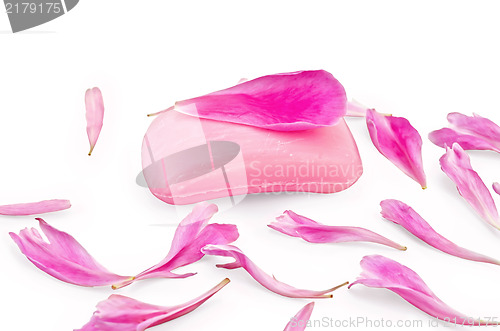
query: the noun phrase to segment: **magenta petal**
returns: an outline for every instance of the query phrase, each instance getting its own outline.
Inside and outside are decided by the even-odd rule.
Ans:
[[[422,140],[417,130],[412,126],[407,119],[401,117],[385,116],[372,109],[368,109],[366,117],[366,120],[371,139],[378,151],[404,172],[407,175],[419,183],[424,188],[426,188],[426,178],[423,167],[421,150],[422,146]]]
[[[194,273],[189,273],[180,275],[171,272],[178,268],[195,262],[201,259],[205,255],[200,251],[205,246],[209,244],[221,245],[228,244],[235,241],[239,236],[238,231],[236,226],[231,224],[208,224],[209,221],[218,210],[217,205],[206,203],[199,203],[194,207],[192,212],[181,221],[176,230],[169,253],[164,259],[154,266],[142,272],[126,282],[115,284],[112,288],[118,288],[128,285],[134,281],[151,278],[184,278],[194,275]]]
[[[85,96],[86,113],[87,127],[87,133],[90,145],[89,155],[91,155],[99,136],[103,123],[104,109],[104,105],[103,101],[102,94],[99,88],[95,87],[87,90]]]
[[[42,230],[49,242],[46,242],[35,228],[22,230],[19,234],[10,233],[11,237],[19,247],[21,251],[33,264],[41,270],[58,279],[72,284],[84,286],[99,286],[108,285],[128,279],[129,277],[120,276],[110,272],[102,266],[71,236],[50,226],[43,220],[38,218]]]
[[[500,183],[497,182],[492,185],[493,189],[496,193],[500,195]]]
[[[406,247],[400,245],[376,233],[366,229],[358,227],[342,226],[329,226],[318,223],[312,220],[288,210],[282,215],[276,218],[277,221],[270,224],[269,227],[287,235],[295,237],[299,237],[306,241],[313,243],[330,243],[351,242],[364,241],[376,243],[389,246],[401,250],[406,250]]]
[[[131,298],[119,295],[111,295],[107,300],[100,302],[97,306],[97,310],[93,315],[90,321],[80,329],[74,331],[93,331],[97,330],[116,331],[141,331],[172,320],[178,318],[191,312],[200,306],[221,289],[230,282],[226,277],[221,283],[202,295],[190,301],[180,305],[168,307],[153,305],[141,302]]]
[[[348,283],[345,283],[330,289],[322,291],[315,291],[298,289],[279,281],[275,278],[265,273],[248,258],[241,250],[234,246],[230,245],[208,245],[202,249],[203,253],[210,255],[232,257],[236,260],[230,263],[217,265],[217,267],[229,269],[243,268],[259,283],[270,291],[286,297],[297,298],[330,298],[333,296],[329,293]]]
[[[457,325],[487,325],[498,324],[496,323],[476,320],[469,318],[465,315],[454,310],[438,298],[427,286],[417,273],[405,266],[391,259],[378,255],[372,255],[363,257],[361,264],[363,271],[360,277],[348,287],[358,284],[362,284],[369,287],[380,288],[385,288],[397,294],[411,304],[429,315],[444,321],[451,322]]]
[[[494,259],[484,255],[476,253],[467,249],[461,247],[455,244],[438,233],[416,212],[409,206],[398,200],[385,200],[381,202],[382,211],[381,213],[383,217],[403,227],[418,238],[433,247],[446,253],[463,259],[500,265],[500,261]]]
[[[285,331],[302,331],[306,328],[314,307],[314,302],[311,302],[302,308],[291,320],[286,326],[284,330]]]
[[[498,229],[500,229],[500,221],[497,209],[491,193],[479,176],[472,168],[469,157],[459,144],[455,143],[452,148],[446,147],[446,154],[440,158],[441,168],[446,174],[456,185],[459,192],[464,198],[484,220]]]
[[[6,205],[0,206],[0,215],[18,216],[29,215],[33,215],[46,213],[68,209],[71,205],[69,200],[54,199],[52,200],[46,200],[38,202],[30,203],[25,203]]]
[[[289,131],[304,130],[322,126],[331,126],[340,121],[346,112],[346,95],[343,86],[328,72],[321,70],[315,71],[303,71],[271,75],[261,77],[241,83],[229,88],[202,96],[182,101],[176,102],[174,109],[179,112],[198,117],[220,121],[237,123],[280,131]]]

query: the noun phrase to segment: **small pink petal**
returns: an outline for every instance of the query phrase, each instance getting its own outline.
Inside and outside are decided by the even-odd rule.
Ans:
[[[403,227],[418,238],[433,247],[448,254],[461,258],[474,261],[500,265],[500,261],[494,259],[484,255],[476,253],[467,249],[461,247],[455,244],[438,233],[416,212],[409,206],[398,200],[385,200],[381,202],[382,211],[381,213],[384,218],[402,226]]]
[[[272,276],[268,275],[252,262],[241,250],[234,246],[230,245],[207,245],[202,250],[203,254],[221,256],[232,257],[236,260],[230,263],[217,265],[220,268],[232,269],[241,268],[245,269],[256,281],[269,290],[282,296],[294,298],[330,298],[333,296],[329,293],[349,283],[345,283],[330,289],[322,291],[315,291],[299,289],[286,284],[279,281]]]
[[[104,105],[103,101],[102,94],[99,88],[95,87],[87,90],[85,96],[86,113],[87,127],[87,133],[90,145],[89,155],[91,155],[99,136],[103,123],[104,109]]]
[[[176,230],[169,253],[164,259],[154,266],[142,272],[125,282],[115,284],[113,288],[119,288],[130,284],[135,281],[151,278],[184,278],[195,275],[193,273],[181,274],[181,275],[171,272],[180,267],[199,261],[204,255],[200,250],[205,246],[209,244],[222,245],[228,244],[235,241],[239,236],[238,231],[236,226],[231,224],[208,224],[209,221],[218,210],[217,205],[204,202],[196,205],[188,216],[181,221]]]
[[[71,207],[70,200],[52,199],[54,200],[46,200],[38,202],[30,203],[25,203],[6,205],[0,206],[0,215],[19,216],[40,214],[58,211],[67,209]]]
[[[80,329],[74,331],[93,331],[97,330],[116,331],[141,331],[164,323],[178,318],[191,312],[200,306],[231,281],[226,278],[221,283],[202,295],[186,303],[174,306],[168,307],[153,305],[141,302],[131,298],[119,295],[111,295],[107,300],[100,302],[97,306],[97,310],[93,315],[90,321]]]
[[[429,315],[444,321],[451,322],[457,325],[498,325],[498,322],[489,322],[472,319],[463,314],[456,311],[439,299],[428,287],[418,274],[407,267],[391,259],[378,255],[372,255],[363,257],[361,264],[363,271],[360,277],[348,287],[358,284],[362,284],[369,287],[380,288],[385,288],[397,294],[411,304]]]
[[[284,330],[285,331],[301,331],[305,330],[306,327],[311,315],[314,308],[314,302],[311,302],[302,308],[290,321],[286,326]]]
[[[401,250],[406,250],[406,247],[400,245],[376,233],[366,229],[358,227],[342,226],[329,226],[318,223],[312,220],[288,210],[282,215],[276,218],[277,221],[270,224],[269,227],[289,236],[299,237],[306,241],[313,243],[330,243],[351,242],[364,241],[376,243],[389,246]]]
[[[500,183],[496,182],[491,186],[493,186],[493,190],[498,194],[500,195]]]
[[[458,143],[463,149],[468,150],[491,150],[495,151],[500,152],[500,150],[489,142],[479,137],[473,135],[461,133],[453,129],[448,128],[444,128],[439,130],[434,131],[429,134],[429,140],[436,145],[440,147],[445,148],[448,146],[452,146],[454,143]]]
[[[421,148],[422,146],[422,140],[417,130],[411,125],[407,119],[401,117],[385,116],[372,109],[367,111],[366,120],[371,139],[378,151],[404,172],[407,175],[419,183],[424,188],[426,188],[426,177],[423,169]]]
[[[304,130],[324,126],[331,126],[339,122],[346,113],[346,95],[343,86],[328,72],[321,70],[314,71],[302,71],[264,76],[240,83],[232,87],[195,98],[177,102],[173,109],[182,113],[202,118],[242,124],[280,131],[289,131]]]
[[[485,221],[500,230],[500,221],[497,209],[491,193],[479,176],[472,168],[469,157],[459,144],[455,143],[452,148],[446,147],[446,154],[440,158],[441,168],[451,180],[455,183],[460,194]]]
[[[46,242],[35,228],[22,230],[19,234],[10,233],[11,237],[18,246],[21,251],[36,267],[54,277],[65,282],[77,285],[86,286],[99,286],[110,285],[114,283],[123,281],[130,277],[120,276],[110,272],[102,266],[71,236],[50,226],[43,220],[38,218],[42,230],[49,242]]]
[[[356,100],[352,99],[351,101],[347,102],[347,106],[346,115],[344,116],[355,117],[365,117],[367,112],[370,108],[367,107]]]
[[[446,128],[432,132],[428,138],[435,144],[441,147],[452,146],[453,143],[459,143],[464,150],[492,150],[500,153],[500,127],[489,119],[480,116],[476,114],[469,116],[459,113],[450,113],[447,117],[452,129]]]

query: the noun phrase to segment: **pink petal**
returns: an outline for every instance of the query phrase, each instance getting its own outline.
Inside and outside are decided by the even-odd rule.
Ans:
[[[498,194],[500,195],[500,183],[495,182],[492,186],[493,186],[493,190]]]
[[[111,295],[107,300],[100,302],[97,306],[97,310],[93,315],[90,321],[80,329],[74,331],[92,331],[96,330],[117,331],[141,331],[164,323],[178,318],[191,312],[200,306],[231,281],[226,278],[219,284],[204,294],[190,301],[180,305],[168,307],[153,305],[141,302],[131,298],[119,295]]]
[[[63,210],[67,209],[71,207],[70,200],[52,199],[54,200],[46,200],[38,202],[30,203],[25,203],[6,205],[0,206],[0,215],[18,216],[25,215],[31,215],[40,214]]]
[[[89,155],[91,155],[96,143],[100,133],[103,124],[104,108],[102,94],[99,88],[95,87],[87,90],[85,96],[86,113],[87,127],[87,133],[90,145],[90,150]]]
[[[422,146],[422,140],[417,130],[413,128],[407,119],[401,117],[385,116],[372,109],[367,111],[366,120],[371,139],[378,151],[404,172],[407,175],[419,183],[424,188],[426,188],[426,177],[423,169],[421,148]]]
[[[438,233],[416,212],[409,206],[398,200],[384,200],[381,203],[383,217],[403,227],[418,238],[433,247],[446,253],[463,259],[500,265],[500,261],[491,258],[481,254],[476,253],[467,249],[461,247],[455,244]]]
[[[466,150],[492,150],[500,153],[500,127],[489,119],[480,116],[476,114],[469,116],[459,113],[450,113],[447,118],[453,129],[448,129],[446,128],[432,132],[429,136],[429,139],[435,144],[441,147],[452,146],[453,143],[458,143]]]
[[[276,218],[277,222],[274,222],[267,226],[282,233],[295,237],[299,237],[311,243],[332,243],[364,241],[382,244],[401,250],[406,250],[406,247],[400,245],[378,234],[366,229],[358,227],[340,226],[329,226],[318,223],[312,220],[288,210],[282,215]]]
[[[414,271],[403,265],[395,261],[379,255],[371,255],[363,257],[361,264],[363,271],[360,277],[348,287],[358,284],[362,284],[369,287],[380,288],[385,288],[397,294],[412,305],[433,317],[459,325],[487,325],[498,324],[495,322],[487,322],[465,317],[468,316],[458,312],[451,308],[442,301],[432,292],[421,278]]]
[[[178,226],[169,252],[165,258],[157,264],[123,283],[117,283],[112,287],[116,289],[128,285],[134,281],[151,278],[183,278],[193,276],[194,273],[181,274],[181,275],[171,272],[180,267],[199,261],[204,255],[200,250],[205,246],[209,244],[222,245],[228,244],[235,241],[239,236],[238,231],[236,226],[231,224],[208,224],[209,221],[218,210],[217,205],[206,203],[196,204],[191,213],[182,220]]]
[[[332,127],[325,127],[312,130],[287,132],[267,130],[245,125],[201,119],[172,111],[161,114],[153,121],[144,138],[142,149],[142,163],[144,177],[151,192],[159,199],[170,204],[189,204],[216,198],[229,197],[237,201],[241,195],[271,192],[299,192],[332,193],[344,190],[353,185],[362,174],[363,169],[355,141],[344,120]]]
[[[220,268],[232,269],[241,268],[245,269],[256,281],[269,290],[282,296],[294,298],[331,298],[332,294],[327,294],[349,283],[345,283],[330,289],[322,291],[315,291],[298,289],[279,281],[275,278],[265,273],[248,258],[241,250],[234,246],[230,245],[207,245],[202,250],[203,253],[210,255],[233,257],[235,261],[230,263],[217,265]]]
[[[440,147],[445,148],[448,146],[452,146],[455,142],[459,144],[466,150],[491,150],[495,151],[500,152],[500,150],[489,142],[479,137],[473,135],[461,133],[453,129],[448,128],[444,128],[439,130],[434,131],[429,134],[429,140],[436,145]]]
[[[46,242],[35,228],[22,230],[19,234],[10,233],[11,237],[18,246],[23,254],[37,267],[41,270],[58,279],[72,284],[84,286],[97,286],[110,285],[114,283],[126,280],[128,277],[120,276],[110,272],[102,266],[71,236],[50,226],[43,220],[38,218],[42,230],[49,242]]]
[[[322,126],[330,126],[339,122],[346,112],[346,95],[343,86],[328,72],[321,70],[315,71],[302,71],[264,76],[259,78],[243,82],[229,88],[202,96],[177,102],[173,108],[177,111],[193,116],[220,121],[231,122],[280,131],[289,131],[304,130]]]
[[[287,325],[284,330],[285,331],[301,331],[305,330],[306,327],[312,313],[314,306],[314,302],[311,302],[302,308],[291,320]]]
[[[500,221],[497,209],[495,203],[489,190],[476,172],[472,168],[469,157],[459,144],[455,143],[452,148],[446,147],[446,154],[440,158],[441,168],[446,174],[456,185],[459,192],[479,215],[490,224],[500,230]]]

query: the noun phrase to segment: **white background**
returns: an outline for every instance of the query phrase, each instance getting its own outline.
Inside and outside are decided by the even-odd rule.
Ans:
[[[320,290],[357,278],[360,271],[359,262],[364,255],[382,254],[415,269],[440,298],[465,315],[479,317],[500,316],[500,267],[450,257],[418,241],[401,228],[379,217],[381,199],[397,198],[413,206],[438,232],[465,247],[500,259],[500,233],[484,223],[457,193],[454,185],[439,168],[438,159],[444,151],[427,141],[428,132],[446,126],[447,112],[478,113],[500,123],[499,6],[497,1],[324,1],[284,2],[254,1],[243,4],[232,1],[199,2],[82,0],[72,11],[58,19],[23,33],[11,34],[6,14],[0,13],[0,152],[0,204],[59,198],[71,199],[72,209],[43,216],[45,221],[73,235],[94,257],[113,272],[132,275],[156,263],[166,255],[179,217],[176,209],[154,198],[147,189],[135,185],[135,177],[141,169],[140,150],[143,136],[152,120],[144,115],[165,108],[180,100],[233,85],[241,78],[306,69],[326,69],[342,82],[349,96],[380,111],[408,118],[424,139],[423,153],[429,188],[425,191],[377,152],[370,141],[363,119],[348,119],[364,164],[364,175],[354,187],[335,195],[251,195],[235,208],[218,213],[213,221],[238,224],[241,235],[237,243],[258,265],[281,280],[297,287]],[[155,329],[164,330],[282,330],[289,319],[310,300],[283,298],[262,288],[243,270],[216,269],[214,264],[226,259],[209,257],[182,270],[199,274],[184,280],[145,280],[118,292],[149,303],[172,305],[192,299],[228,276],[233,282],[194,312]],[[0,217],[0,279],[2,330],[68,330],[81,327],[90,318],[96,304],[114,292],[109,288],[85,288],[66,284],[44,274],[27,261],[9,237],[7,232],[37,225],[33,217]],[[357,287],[335,291],[334,298],[317,302],[312,318],[346,319],[364,317],[374,320],[423,320],[425,325],[432,319],[387,290]],[[313,245],[275,232],[265,226],[287,208],[326,224],[364,226],[409,247],[406,253],[370,243]],[[102,88],[106,109],[104,127],[92,157],[88,156],[84,102],[84,91],[93,85]],[[500,156],[492,152],[471,152],[473,165],[488,186],[500,179]]]

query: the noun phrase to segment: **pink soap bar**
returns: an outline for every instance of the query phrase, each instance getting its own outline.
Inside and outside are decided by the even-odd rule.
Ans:
[[[333,193],[346,189],[356,182],[363,170],[356,144],[344,120],[333,126],[301,131],[275,131],[244,125],[198,118],[172,111],[168,111],[155,118],[145,135],[142,148],[142,163],[144,177],[152,193],[161,200],[170,204],[180,205],[194,203],[211,199],[266,192],[298,192]]]

